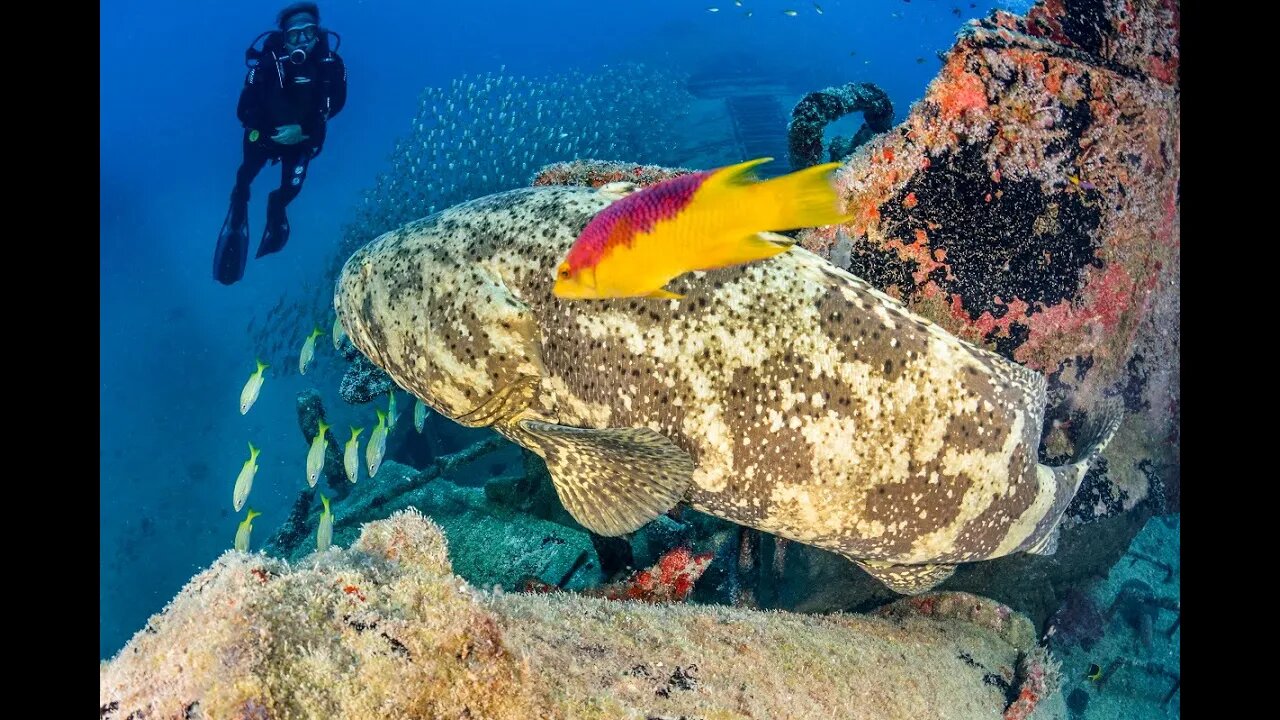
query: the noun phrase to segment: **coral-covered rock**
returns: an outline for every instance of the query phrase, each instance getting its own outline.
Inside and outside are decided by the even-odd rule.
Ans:
[[[276,718],[620,718],[627,717],[812,718],[845,717],[969,719],[1002,717],[1009,700],[994,676],[1014,681],[1014,669],[1030,650],[1019,637],[993,629],[984,613],[908,613],[897,617],[825,616],[609,601],[565,592],[548,595],[482,594],[453,575],[441,529],[414,511],[365,525],[351,549],[334,548],[295,564],[231,550],[191,581],[177,597],[100,670],[101,717]]]
[[[934,592],[901,599],[875,610],[877,615],[896,618],[919,616],[940,619],[955,619],[981,626],[997,634],[1012,646],[1029,650],[1035,642],[1034,627],[1026,616],[1015,612],[1008,606],[991,599],[963,592]]]
[[[1040,647],[1036,647],[1022,656],[1016,677],[1018,682],[1017,696],[1004,713],[1003,720],[1027,720],[1043,701],[1057,694],[1060,678],[1060,666],[1053,659],[1046,650]]]
[[[1025,19],[1002,11],[972,23],[946,57],[945,67],[902,124],[858,150],[837,177],[854,219],[848,226],[802,232],[802,245],[833,258],[955,334],[1047,374],[1055,405],[1045,429],[1046,461],[1057,461],[1074,453],[1075,432],[1109,389],[1120,389],[1130,415],[1106,453],[1107,469],[1087,482],[1069,516],[1083,521],[1124,511],[1151,497],[1158,512],[1176,506],[1178,468],[1179,104],[1178,59],[1179,9],[1168,0],[1050,0],[1037,4]],[[839,238],[847,235],[851,246],[833,254]]]
[[[849,113],[863,112],[864,122],[851,139],[833,138],[830,144],[830,156],[833,161],[842,160],[878,133],[885,132],[890,128],[893,116],[893,107],[888,94],[872,83],[849,83],[809,93],[794,107],[787,131],[791,167],[796,170],[814,165],[822,161],[824,127]]]
[[[395,385],[389,376],[365,357],[357,352],[344,374],[338,391],[344,401],[356,405],[368,403],[390,391]],[[345,344],[350,340],[344,339]]]
[[[536,173],[531,184],[535,186],[560,185],[584,186],[597,188],[610,183],[627,182],[644,187],[692,172],[692,170],[596,160],[575,160],[573,161],[556,163],[543,168]]]

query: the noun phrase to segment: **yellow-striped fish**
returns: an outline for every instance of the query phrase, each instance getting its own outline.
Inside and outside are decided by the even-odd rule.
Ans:
[[[366,447],[366,459],[370,477],[374,477],[377,473],[384,455],[387,432],[386,423],[386,414],[381,410],[376,410],[378,421],[372,432]]]
[[[342,325],[339,317],[335,314],[331,335],[333,347],[335,350],[339,350],[341,341],[345,336],[345,331]]]
[[[240,523],[238,527],[234,545],[236,550],[246,552],[249,550],[251,532],[253,519],[262,514],[250,508],[248,509],[246,518]]]
[[[323,552],[330,547],[332,540],[332,533],[334,517],[330,509],[329,499],[321,493],[321,498],[324,509],[320,517],[319,525],[317,533],[317,550]]]
[[[413,419],[415,430],[419,433],[423,432],[428,409],[421,399],[416,399]]]
[[[264,371],[270,366],[259,360],[256,361],[257,369],[250,377],[244,386],[240,398],[240,411],[242,415],[246,414],[256,401],[263,383],[264,377]]]
[[[316,338],[324,334],[317,326],[304,342],[299,358],[299,368],[300,374],[305,375],[309,366],[314,358],[315,344]]]
[[[327,434],[330,426],[319,420],[317,433],[313,438],[308,452],[306,464],[307,481],[310,487],[314,488],[323,469],[327,447]]]
[[[364,428],[357,428],[351,427],[352,434],[351,438],[347,441],[344,452],[344,468],[347,476],[350,482],[356,483],[358,479],[359,464],[358,451],[358,443],[357,438]]]
[[[256,461],[260,450],[249,443],[250,455],[249,459],[245,461],[237,478],[233,491],[233,508],[238,512],[244,505],[251,490],[252,484],[258,468]]]
[[[389,390],[389,397],[388,408],[386,414],[386,428],[388,432],[394,428],[397,420],[397,406],[395,390]]]
[[[791,249],[794,241],[773,231],[848,222],[853,216],[843,214],[830,176],[840,163],[820,165],[761,182],[751,182],[749,170],[772,159],[762,158],[715,170],[682,175],[628,195],[606,207],[589,222],[558,267],[554,293],[561,298],[584,299],[630,297],[680,298],[663,287],[667,282],[689,271],[714,269],[765,259]]]

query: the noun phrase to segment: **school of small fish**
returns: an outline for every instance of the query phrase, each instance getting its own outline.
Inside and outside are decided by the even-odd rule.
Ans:
[[[549,164],[579,158],[636,158],[655,164],[678,165],[674,126],[694,101],[679,76],[661,67],[622,62],[593,73],[573,72],[533,77],[506,73],[505,64],[495,72],[461,75],[446,86],[426,88],[418,98],[419,110],[391,154],[391,168],[379,175],[356,211],[358,224],[381,232],[476,197],[526,185],[532,173]]]
[[[387,410],[376,409],[378,420],[366,446],[366,459],[370,478],[376,475],[385,456],[387,439],[398,418],[396,390],[389,390]],[[321,419],[316,435],[311,439],[306,458],[306,480],[308,487],[315,488],[323,471],[332,427]],[[234,484],[232,505],[237,513],[246,505],[259,467],[258,460],[260,449],[249,442],[250,455],[242,466]],[[268,364],[257,359],[255,369],[243,386],[240,398],[240,414],[245,415],[256,404],[263,387]],[[351,436],[344,447],[343,462],[347,478],[354,484],[359,478],[359,436],[365,429],[352,427]],[[315,360],[316,340],[326,334],[316,326],[304,339],[298,357],[298,373],[305,376]],[[328,498],[320,495],[324,509],[320,517],[317,535],[317,549],[323,551],[332,544],[333,517]],[[253,519],[263,513],[250,508],[238,526],[234,546],[238,550],[248,552]],[[415,397],[414,424],[417,433],[422,433],[429,408]],[[333,347],[337,351],[345,334],[340,319],[335,314],[332,326]]]
[[[794,17],[800,13],[797,10],[788,8],[781,11],[785,16]],[[817,2],[812,3],[814,12],[819,15],[825,14],[822,8]],[[715,6],[707,7],[707,13],[721,13],[721,8]],[[734,6],[738,8],[744,8],[744,3],[740,0],[734,0]],[[752,10],[746,10],[743,16],[749,18],[753,16]]]

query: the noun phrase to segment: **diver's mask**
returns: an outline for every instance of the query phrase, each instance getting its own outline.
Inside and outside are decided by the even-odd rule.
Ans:
[[[284,44],[290,60],[297,65],[305,62],[309,53],[317,43],[319,32],[318,27],[315,22],[290,28],[284,32]]]

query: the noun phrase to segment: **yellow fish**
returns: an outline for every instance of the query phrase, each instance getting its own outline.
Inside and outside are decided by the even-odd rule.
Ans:
[[[335,314],[331,336],[334,350],[339,350],[342,338],[345,337],[345,331],[342,325],[339,317]]]
[[[305,375],[309,366],[314,358],[315,344],[316,338],[324,334],[317,326],[313,331],[306,339],[302,348],[299,359],[299,368],[300,374]]]
[[[588,223],[558,267],[553,293],[560,298],[581,299],[633,297],[680,298],[662,286],[686,272],[715,269],[765,259],[789,250],[795,242],[772,231],[848,222],[853,216],[844,214],[830,176],[840,163],[820,165],[761,182],[751,182],[749,170],[772,159],[762,158],[719,169],[683,175],[630,194],[607,206]]]
[[[381,410],[376,410],[378,421],[372,432],[366,448],[366,458],[370,477],[374,477],[377,473],[384,455],[387,432],[386,423],[386,414]]]
[[[358,445],[357,438],[364,428],[355,428],[351,428],[352,435],[346,444],[344,454],[344,467],[347,476],[351,483],[356,483],[358,479],[359,462],[358,461]]]
[[[386,426],[388,432],[394,428],[397,420],[397,405],[396,401],[395,390],[393,389],[389,391],[389,399],[388,408],[386,412]]]
[[[240,411],[242,415],[246,414],[256,401],[258,397],[264,378],[264,372],[269,366],[260,360],[256,360],[257,368],[256,372],[252,374],[244,386],[240,398]]]
[[[794,17],[798,14],[797,11],[788,9],[783,11],[783,14]]]
[[[327,450],[327,434],[330,426],[319,420],[318,431],[311,443],[308,454],[306,464],[307,479],[309,486],[314,488],[322,471]]]
[[[413,418],[415,430],[419,433],[423,432],[428,409],[421,399],[417,399],[415,405]]]
[[[321,498],[324,510],[321,515],[317,535],[317,550],[323,552],[331,546],[333,522],[334,518],[330,508],[329,499],[321,493]]]
[[[253,519],[262,514],[250,508],[245,519],[239,524],[235,540],[234,546],[236,550],[246,552],[249,550],[251,532]]]
[[[233,492],[233,507],[238,512],[243,506],[251,490],[252,484],[258,468],[256,461],[260,451],[249,442],[250,456],[244,463],[236,481]]]

